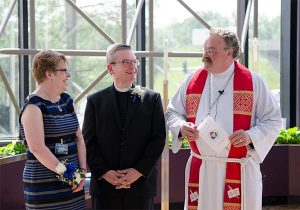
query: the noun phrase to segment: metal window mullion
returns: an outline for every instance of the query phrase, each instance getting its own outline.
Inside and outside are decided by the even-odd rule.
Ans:
[[[72,0],[65,0],[70,6],[78,12],[78,14],[82,16],[93,28],[97,31],[108,41],[112,44],[116,42],[106,33],[93,21],[89,18],[87,14],[86,14],[78,7],[77,6]]]
[[[148,3],[148,9],[149,15],[148,20],[149,18],[149,24],[148,29],[149,33],[148,37],[149,51],[153,51],[154,49],[154,34],[153,19],[154,15],[153,14],[153,0],[149,0]],[[154,61],[153,57],[149,57],[148,62],[148,75],[149,81],[148,85],[150,89],[153,89],[154,87]]]
[[[254,6],[253,11],[254,9],[253,20],[253,37],[259,38],[258,37],[258,0],[254,0]]]
[[[127,35],[127,5],[126,0],[122,0],[121,5],[121,15],[122,31],[122,43],[126,43]]]
[[[137,5],[136,11],[134,15],[130,30],[127,38],[126,44],[130,45],[132,39],[136,24],[137,24],[138,18],[142,9],[142,8],[144,5],[144,0],[139,0],[138,4]]]
[[[7,12],[2,22],[1,21],[0,30],[0,38],[2,34],[3,33],[6,26],[11,15],[15,5],[17,1],[18,0],[12,0],[10,4]]]
[[[136,49],[139,51],[144,51],[146,46],[145,33],[145,4],[143,4],[141,9],[140,9],[137,17],[136,32]],[[143,85],[141,86],[146,86],[146,63],[145,56],[141,56],[143,57],[139,57],[140,62],[141,60],[141,64],[139,67],[138,76],[137,81],[138,79],[138,84]],[[143,1],[139,0],[137,7],[141,6],[139,4]]]
[[[9,84],[9,82],[5,73],[4,70],[0,64],[0,75],[1,77],[8,94],[14,107],[17,114],[19,114],[19,106],[13,91]]]
[[[27,0],[19,0],[18,8],[19,22],[19,45],[20,49],[28,49],[28,17]],[[29,93],[29,72],[28,59],[28,55],[20,55],[19,58],[19,103],[20,107],[21,105]]]
[[[281,36],[280,49],[281,49],[280,58],[280,82],[281,86],[280,97],[280,101],[282,117],[287,119],[286,122],[286,126],[290,128],[290,121],[291,109],[290,104],[291,98],[290,85],[291,81],[290,80],[291,76],[290,65],[290,40],[291,32],[290,34],[291,28],[290,22],[291,20],[291,2],[286,0],[281,0],[281,6],[282,4],[281,12],[282,10],[281,19],[281,31],[284,31]]]
[[[31,49],[35,49],[36,47],[36,36],[35,13],[35,0],[29,0],[29,11],[30,33],[30,47]],[[30,73],[31,77],[30,84],[30,89],[31,91],[35,89],[36,87],[36,83],[32,75]],[[33,58],[33,54],[30,58],[30,60],[31,62]]]
[[[298,0],[297,9],[297,44],[297,49],[296,58],[297,56],[296,63],[297,81],[297,96],[296,107],[299,107],[300,103],[300,20],[299,22],[300,16],[300,3]],[[296,125],[299,126],[300,126],[300,108],[296,109]]]
[[[67,56],[106,56],[106,51],[104,50],[71,50],[51,49],[64,54]],[[33,55],[39,52],[41,50],[33,49],[28,49],[8,48],[2,48],[4,49],[0,49],[0,54],[4,54],[23,55]],[[202,57],[204,53],[200,52],[168,52],[168,57]],[[144,50],[146,51],[135,51],[135,55],[139,57],[163,57],[163,52],[159,51],[148,51]]]
[[[177,0],[180,4],[188,10],[200,23],[208,29],[212,28],[211,27],[207,22],[198,15],[195,11],[191,9],[192,8],[188,6],[185,2],[181,0]]]
[[[249,24],[250,15],[252,3],[252,0],[249,0],[248,2],[245,16],[243,26],[241,37],[241,51],[244,55],[245,51],[245,45],[247,37]]]

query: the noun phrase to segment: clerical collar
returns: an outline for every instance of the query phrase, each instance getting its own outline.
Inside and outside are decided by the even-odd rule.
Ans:
[[[124,88],[120,88],[115,85],[115,82],[114,85],[115,89],[119,92],[128,92],[131,88],[132,85],[131,85],[128,87]]]

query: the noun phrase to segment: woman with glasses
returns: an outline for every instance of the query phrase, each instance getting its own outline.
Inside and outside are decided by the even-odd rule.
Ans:
[[[66,58],[63,54],[49,50],[45,50],[36,54],[33,60],[32,69],[32,73],[38,85],[36,90],[27,97],[22,107],[19,119],[21,136],[25,143],[27,150],[27,160],[25,164],[23,176],[25,205],[27,209],[85,209],[84,187],[84,176],[86,172],[86,152],[83,137],[80,130],[76,114],[74,110],[72,97],[65,92],[68,86],[68,81],[71,75],[67,70],[68,63]]]

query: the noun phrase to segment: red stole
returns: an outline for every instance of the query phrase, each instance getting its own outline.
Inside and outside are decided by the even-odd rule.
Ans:
[[[233,130],[235,131],[240,129],[247,130],[250,128],[253,103],[253,88],[252,77],[250,71],[236,61],[234,62],[235,68],[233,86]],[[195,123],[197,112],[200,102],[201,97],[205,84],[208,73],[205,69],[201,69],[196,72],[189,84],[186,93],[186,103],[187,121],[190,122]],[[238,188],[241,194],[241,180],[240,163],[227,163],[224,196],[224,210],[241,210],[241,196],[230,198],[228,196],[228,190]],[[188,209],[197,209],[198,204],[197,193],[199,196],[199,176],[202,160],[192,156],[188,184]],[[242,158],[246,156],[247,152],[247,147],[242,147],[236,148],[232,146],[229,152],[228,158]],[[190,148],[195,154],[201,155],[201,154],[197,147],[195,140],[189,139]]]

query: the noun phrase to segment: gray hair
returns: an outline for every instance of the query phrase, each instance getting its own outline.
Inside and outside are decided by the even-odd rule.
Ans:
[[[240,42],[237,36],[237,34],[231,31],[225,29],[219,28],[211,28],[209,34],[212,35],[217,35],[221,36],[224,40],[227,46],[228,47],[232,49],[233,49],[233,58],[238,58],[239,54],[240,46]]]
[[[132,49],[130,45],[128,45],[120,43],[116,43],[111,45],[107,48],[106,60],[107,64],[113,63],[116,58],[115,59],[115,54],[117,51],[124,50],[130,50]]]

